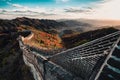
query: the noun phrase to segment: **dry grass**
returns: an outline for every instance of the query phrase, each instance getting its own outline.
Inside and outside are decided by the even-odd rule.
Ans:
[[[23,29],[27,29],[32,31],[34,34],[34,35],[31,40],[24,40],[24,43],[30,46],[36,47],[44,50],[50,50],[59,49],[63,47],[62,42],[61,44],[61,40],[57,34],[50,34],[36,29],[32,27],[27,28],[25,27],[26,28],[22,27]]]

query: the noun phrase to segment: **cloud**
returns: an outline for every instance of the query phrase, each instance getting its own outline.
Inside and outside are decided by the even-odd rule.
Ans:
[[[14,4],[10,2],[6,2],[7,4],[15,8],[20,8],[27,9],[28,7],[18,4]]]
[[[49,13],[39,13],[40,15],[45,16],[53,16],[57,14]]]
[[[65,9],[64,8],[65,12],[76,13],[83,13],[90,12],[91,9],[87,8],[82,9],[80,8],[67,8],[69,9]]]
[[[13,10],[5,9],[0,9],[0,18],[6,19],[10,19],[18,17],[24,17],[37,18],[42,18],[53,17],[53,19],[56,14],[55,13],[51,13],[49,10],[49,14],[45,9],[41,10],[43,9],[38,7],[37,8],[33,9],[35,8],[28,8],[27,10],[21,9],[11,9]],[[17,6],[18,7],[22,8],[21,7],[21,6]],[[16,6],[15,6],[15,7],[16,7]]]
[[[119,6],[120,0],[101,0],[103,1],[95,2],[91,3],[84,6],[78,6],[76,7],[72,6],[71,8],[71,6],[59,8],[52,8],[48,9],[50,8],[36,7],[31,7],[25,6],[18,4],[14,4],[10,2],[8,2],[6,3],[13,7],[11,8],[13,9],[1,9],[0,7],[0,18],[14,18],[19,16],[23,16],[35,18],[39,18],[56,19],[65,19],[63,18],[72,19],[82,18],[95,19],[119,19],[120,21],[120,4]],[[67,2],[71,0],[57,0],[55,1],[62,2]]]
[[[12,4],[13,7],[20,8],[24,8],[24,6],[17,4]]]
[[[57,4],[58,3],[63,2],[64,3],[69,1],[71,0],[55,0]]]
[[[68,2],[70,0],[60,0],[63,2]]]
[[[6,12],[8,11],[4,9],[0,9],[0,12]]]
[[[91,13],[91,15],[94,17],[92,18],[99,19],[119,19],[120,21],[120,9],[119,11],[120,7],[120,0],[105,0],[100,4],[95,5],[98,7],[94,7],[94,12]],[[89,16],[91,18],[90,14]]]

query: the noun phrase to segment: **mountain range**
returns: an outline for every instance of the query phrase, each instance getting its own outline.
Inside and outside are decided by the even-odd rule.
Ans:
[[[43,19],[39,20],[40,19],[34,19],[23,17],[20,18],[18,18],[10,20],[0,19],[0,80],[33,80],[33,77],[31,73],[30,72],[30,68],[24,64],[23,58],[22,57],[22,53],[19,47],[18,41],[17,40],[18,34],[17,35],[13,35],[13,33],[18,33],[20,34],[22,31],[29,30],[34,33],[34,37],[30,40],[28,41],[24,41],[25,44],[35,48],[38,48],[43,51],[48,51],[46,50],[52,51],[61,49],[65,49],[72,48],[95,39],[106,35],[113,32],[118,31],[118,29],[112,28],[117,26],[114,26],[111,28],[109,28],[99,29],[104,27],[100,27],[94,26],[94,22],[93,21],[89,22],[85,20],[81,21],[82,20],[48,20]],[[112,26],[110,25],[111,26],[106,25],[103,26],[110,27]],[[117,27],[119,27],[118,25]],[[91,36],[92,34],[92,38]],[[99,30],[96,30],[97,29]]]

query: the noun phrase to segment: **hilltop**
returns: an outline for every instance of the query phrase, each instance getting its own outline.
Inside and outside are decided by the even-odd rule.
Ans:
[[[31,47],[37,48],[43,51],[47,51],[49,54],[49,52],[57,50],[55,53],[57,53],[58,50],[62,49],[66,50],[66,49],[78,46],[82,44],[98,38],[119,30],[112,27],[113,28],[107,28],[95,30],[93,30],[98,28],[96,28],[91,26],[91,24],[75,22],[71,23],[73,21],[65,21],[45,20],[33,19],[22,17],[23,18],[18,18],[11,20],[0,20],[0,80],[33,80],[33,77],[31,73],[30,72],[30,68],[24,64],[23,58],[22,57],[22,53],[19,47],[18,40],[17,42],[17,38],[20,34],[25,35],[27,35],[27,33],[22,33],[20,32],[28,30],[30,31],[35,35],[30,39],[32,40],[24,40],[24,42],[25,44],[30,46]],[[13,34],[13,33],[17,33],[18,34]],[[86,29],[90,28],[89,29],[89,30]],[[88,31],[91,30],[93,31]],[[70,23],[72,24],[69,24]]]
[[[118,29],[111,27],[109,28],[105,28],[94,30],[89,31],[75,34],[68,34],[64,35],[61,37],[63,41],[64,45],[66,48],[70,48],[78,46],[85,43],[93,40],[104,36],[114,32],[118,31]]]

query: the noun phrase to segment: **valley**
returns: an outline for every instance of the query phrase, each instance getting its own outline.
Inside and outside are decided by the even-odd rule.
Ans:
[[[74,21],[70,20],[71,21],[65,21],[46,20],[32,19],[24,17],[20,17],[22,18],[18,18],[11,20],[0,20],[0,80],[8,80],[9,77],[9,80],[13,80],[14,77],[14,80],[33,80],[33,76],[31,76],[30,68],[29,67],[25,65],[24,60],[23,62],[22,52],[19,47],[19,45],[17,39],[19,35],[23,35],[21,36],[25,37],[30,33],[34,34],[30,37],[26,39],[24,38],[23,40],[24,44],[30,47],[38,50],[44,53],[46,53],[52,55],[66,50],[81,45],[85,43],[93,40],[104,36],[111,33],[118,31],[118,30],[119,24],[118,26],[114,26],[100,27],[102,28],[92,26],[92,23],[82,22],[84,23],[77,21],[78,22]],[[7,70],[9,71],[6,71]],[[11,74],[12,73],[14,74]],[[17,79],[18,78],[20,79]]]

